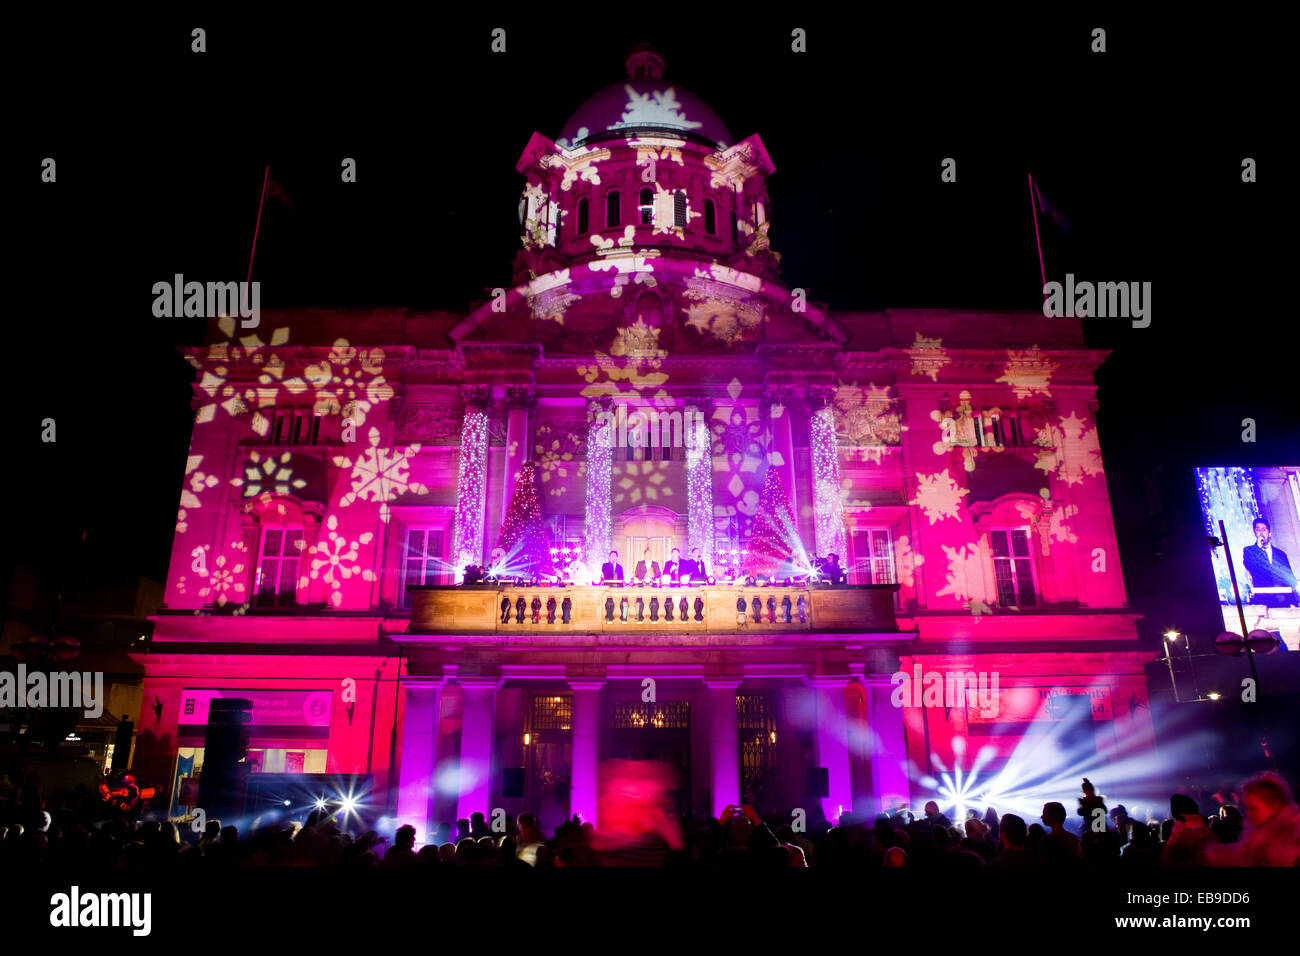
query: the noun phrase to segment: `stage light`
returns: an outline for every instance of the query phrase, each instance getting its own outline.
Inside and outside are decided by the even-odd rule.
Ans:
[[[523,736],[523,742],[525,746],[529,746],[531,742],[531,734],[526,732]]]
[[[316,809],[325,809],[327,805],[326,800],[322,797],[318,797],[315,803]]]
[[[1169,641],[1176,641],[1180,636],[1179,632],[1175,630],[1170,630],[1165,632],[1164,637]]]
[[[1209,700],[1216,700],[1220,699],[1221,695],[1217,692],[1211,692],[1207,695]]]
[[[286,798],[283,802],[283,806],[287,808],[291,806],[291,801],[287,799]]]

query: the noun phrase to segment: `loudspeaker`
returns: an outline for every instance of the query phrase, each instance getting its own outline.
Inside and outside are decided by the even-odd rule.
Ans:
[[[249,725],[252,719],[252,700],[215,697],[210,701],[208,723],[205,730],[204,756],[199,785],[199,806],[209,819],[229,818],[242,810],[241,777],[238,762],[247,756],[249,744]]]
[[[521,767],[509,767],[503,769],[503,796],[508,798],[525,796],[525,769]]]
[[[807,796],[811,798],[829,798],[829,777],[828,768],[822,767],[807,768]]]

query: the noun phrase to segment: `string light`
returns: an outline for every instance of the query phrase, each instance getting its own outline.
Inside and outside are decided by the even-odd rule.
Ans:
[[[838,446],[833,423],[833,409],[829,406],[813,412],[810,419],[809,441],[812,458],[815,488],[815,537],[817,554],[824,556],[834,554],[844,561],[847,555],[847,546],[840,481]]]
[[[585,519],[586,553],[589,565],[594,562],[596,566],[588,568],[594,580],[599,578],[600,565],[610,551],[612,470],[612,441],[610,416],[592,413],[588,427]]]
[[[702,412],[695,406],[688,406],[686,446],[687,456],[688,530],[687,554],[693,555],[695,549],[701,549],[705,567],[713,567],[712,549],[714,536],[713,517],[713,465],[709,432]]]
[[[506,574],[523,574],[531,578],[551,578],[555,576],[553,556],[557,549],[550,548],[537,494],[536,470],[532,462],[524,462],[520,469],[514,490],[503,522],[497,547],[505,556],[501,563]]]
[[[465,566],[479,563],[483,552],[483,513],[488,434],[488,417],[485,409],[470,405],[465,408],[457,490],[457,504],[452,553],[455,557],[454,579],[457,584],[462,583]]]

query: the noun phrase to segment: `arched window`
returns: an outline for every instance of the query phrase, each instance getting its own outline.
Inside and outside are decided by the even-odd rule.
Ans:
[[[685,190],[677,190],[674,195],[674,226],[678,228],[685,228],[687,225],[687,198]]]
[[[713,199],[705,199],[704,218],[705,232],[709,235],[716,235],[716,208]]]
[[[606,228],[614,228],[621,225],[621,213],[620,194],[616,189],[607,194],[606,201]]]
[[[576,236],[581,236],[587,233],[589,224],[589,203],[587,198],[580,198],[577,204],[576,231]]]
[[[643,188],[640,192],[639,212],[641,225],[653,225],[654,191],[649,188]]]

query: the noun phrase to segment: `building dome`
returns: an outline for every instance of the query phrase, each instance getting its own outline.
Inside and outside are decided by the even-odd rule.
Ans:
[[[630,131],[667,132],[719,148],[730,147],[734,142],[728,129],[712,108],[692,92],[663,79],[663,59],[651,48],[643,46],[634,50],[627,59],[628,80],[605,87],[586,100],[565,123],[556,144],[567,149],[608,139],[626,137]]]

